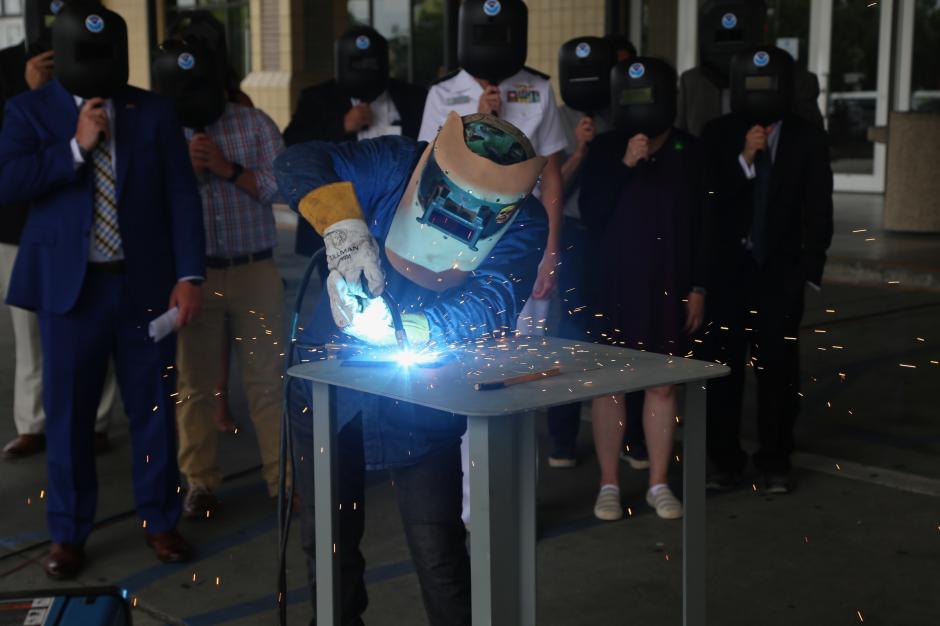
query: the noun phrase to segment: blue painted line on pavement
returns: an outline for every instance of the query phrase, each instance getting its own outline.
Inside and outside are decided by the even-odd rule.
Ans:
[[[240,619],[268,611],[275,612],[277,608],[276,601],[276,592],[271,594],[223,608],[183,618],[184,622],[189,626],[212,626]],[[365,577],[366,584],[376,584],[412,573],[414,569],[412,562],[408,560],[380,566],[367,571]],[[288,606],[310,601],[309,587],[305,586],[288,591]]]

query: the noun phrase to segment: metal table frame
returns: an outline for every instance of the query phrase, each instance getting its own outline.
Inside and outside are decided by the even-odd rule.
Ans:
[[[513,414],[476,412],[468,416],[470,455],[471,516],[474,521],[470,546],[473,626],[536,626],[536,463],[535,410],[547,406],[543,396],[532,394],[532,406]],[[313,380],[313,417],[317,601],[318,624],[340,625],[337,491],[334,478],[337,472],[335,386],[345,386],[333,376],[319,376],[317,362],[293,368],[289,374]],[[702,371],[677,377],[676,383],[685,387],[683,483],[684,512],[683,525],[683,626],[705,626],[706,620],[705,561],[705,407],[707,379],[726,375],[728,368],[702,363]],[[656,383],[589,390],[570,398],[569,403],[671,383],[661,377]],[[484,392],[490,402],[508,390]],[[409,401],[406,391],[396,392],[388,397]],[[441,409],[440,402],[418,401],[414,403]],[[367,385],[360,383],[349,386],[364,392]]]

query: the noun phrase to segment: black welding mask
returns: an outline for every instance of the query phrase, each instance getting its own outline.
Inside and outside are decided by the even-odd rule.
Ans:
[[[766,13],[766,6],[763,0],[708,0],[700,10],[699,19],[699,35],[700,65],[712,82],[723,88],[728,86],[731,57],[739,51],[762,42]]]
[[[225,90],[222,73],[214,53],[201,43],[193,43],[176,40],[168,40],[161,45],[155,57],[152,69],[153,91],[171,99],[174,103],[178,119],[182,126],[202,131],[221,117],[225,110],[226,104]]]
[[[65,0],[27,0],[23,6],[24,14],[25,44],[27,59],[52,49],[52,40],[51,27],[57,16],[65,7]]]
[[[522,0],[465,0],[461,5],[459,11],[458,42],[458,64],[474,77],[496,84],[520,71],[525,63],[527,52],[527,9]]]
[[[366,26],[360,26],[349,30],[335,41],[335,75],[337,84],[351,97],[368,102],[373,101],[387,89],[389,78],[389,56],[387,40],[375,30]]]
[[[610,72],[611,104],[616,128],[625,132],[630,136],[641,133],[649,137],[654,137],[669,129],[673,124],[676,116],[677,96],[677,78],[675,70],[666,62],[658,58],[638,57],[632,61],[617,63]]]
[[[752,124],[769,125],[779,120],[790,110],[793,88],[794,62],[788,52],[776,47],[769,46],[748,48],[737,53],[731,59],[731,108],[733,112],[744,117]]]
[[[613,50],[609,41],[598,37],[580,37],[568,41],[562,45],[559,51],[559,77],[561,98],[569,108],[589,114],[604,110],[610,105],[610,71],[615,61]]]
[[[72,0],[60,12],[52,27],[52,42],[55,59],[55,78],[71,93],[85,99],[97,97],[110,98],[127,84],[129,75],[128,58],[128,40],[126,23],[121,16],[94,1]]]

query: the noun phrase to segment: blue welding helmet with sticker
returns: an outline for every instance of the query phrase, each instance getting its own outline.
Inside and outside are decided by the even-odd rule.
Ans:
[[[440,291],[462,284],[468,274],[480,265],[515,219],[522,204],[534,189],[546,161],[545,157],[536,157],[528,138],[509,122],[488,114],[474,114],[461,118],[452,111],[434,141],[424,151],[402,197],[385,242],[385,250],[390,263],[399,273],[425,288]]]
[[[560,47],[558,60],[560,91],[560,95],[566,106],[574,110],[583,112],[589,115],[608,109],[610,102],[610,70],[616,60],[615,53],[610,41],[599,37],[579,37],[566,42]]]
[[[174,103],[178,120],[182,126],[200,131],[217,121],[224,113],[226,105],[226,93],[222,69],[211,50],[200,42],[193,42],[170,39],[161,45],[155,56],[152,68],[152,85],[155,92],[171,99]]]
[[[734,55],[731,62],[731,108],[733,112],[746,118],[749,124],[757,124],[767,126],[783,118],[790,109],[793,89],[794,62],[788,51],[772,46],[746,48]]]
[[[52,26],[52,43],[55,59],[54,75],[67,91],[82,98],[88,99],[96,97],[109,98],[127,85],[129,75],[128,54],[128,37],[126,23],[121,16],[93,0],[70,0],[57,16]]]
[[[464,0],[459,7],[457,56],[459,65],[474,77],[496,84],[520,71],[525,64],[527,53],[527,36],[528,14],[524,0]]]
[[[348,96],[367,102],[373,101],[387,89],[389,78],[389,54],[387,40],[374,29],[367,26],[357,26],[347,31],[335,43],[335,74],[336,82]]]
[[[611,104],[615,127],[631,136],[641,133],[649,137],[655,137],[670,128],[675,120],[677,104],[677,79],[675,71],[666,61],[651,57],[638,57],[630,61],[618,63],[611,71]]]
[[[26,0],[23,6],[23,11],[25,38],[26,57],[30,58],[52,49],[51,28],[56,18],[65,6],[65,0]]]
[[[732,56],[746,47],[761,43],[763,39],[767,8],[765,0],[707,0],[699,12],[699,46],[700,66],[712,82],[723,88],[729,86],[730,64]]]

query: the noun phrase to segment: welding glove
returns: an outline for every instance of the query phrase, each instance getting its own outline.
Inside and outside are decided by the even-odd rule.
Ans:
[[[307,194],[299,204],[298,210],[324,239],[329,272],[327,287],[333,318],[338,327],[342,328],[350,324],[361,308],[360,300],[380,295],[384,288],[385,275],[381,265],[379,248],[366,223],[351,183],[341,182],[323,186]],[[368,290],[363,287],[363,277]]]

